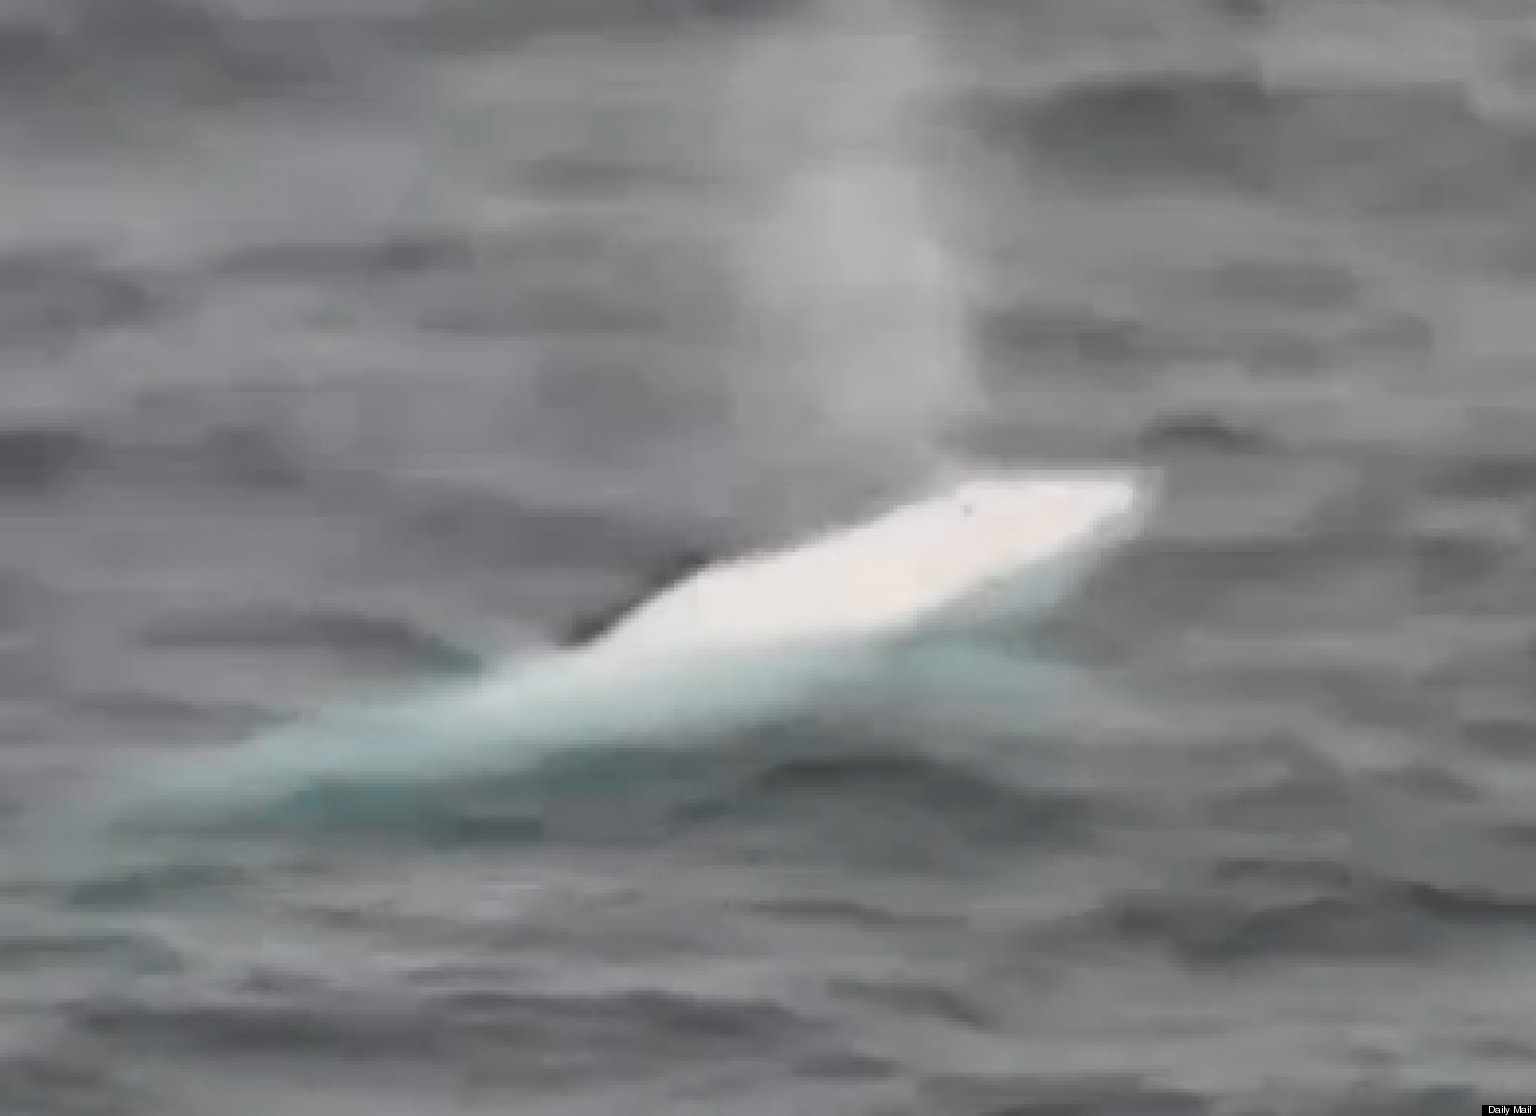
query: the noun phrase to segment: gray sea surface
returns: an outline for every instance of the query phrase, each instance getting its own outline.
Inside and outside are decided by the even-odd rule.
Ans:
[[[1536,1096],[1536,156],[1536,11],[1512,0],[189,0],[5,0],[0,10],[0,1116],[834,1116],[1446,1116]],[[1021,724],[962,760],[913,743],[938,721],[798,729],[634,777],[634,791],[502,817],[483,799],[396,832],[220,845],[214,836],[123,847],[63,874],[36,859],[38,827],[65,842],[74,801],[145,763],[222,748],[326,706],[539,653],[582,618],[626,598],[678,552],[770,544],[859,514],[960,456],[1001,464],[1127,460],[1164,470],[1168,502],[1145,537],[1049,622],[1039,646],[1099,692],[1068,728]],[[1146,722],[1108,717],[1109,694],[1133,694]]]

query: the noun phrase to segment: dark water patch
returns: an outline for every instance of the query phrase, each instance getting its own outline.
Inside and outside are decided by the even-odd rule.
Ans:
[[[1218,328],[1209,328],[1202,360],[1217,363],[1230,362],[1251,370],[1256,378],[1289,378],[1330,374],[1337,367],[1340,346],[1333,338],[1278,325],[1259,326],[1231,323]]]
[[[78,686],[69,696],[69,704],[83,732],[89,731],[90,739],[153,741],[157,749],[206,748],[209,742],[242,738],[270,722],[275,712],[268,702],[212,696],[200,693],[166,693],[162,687],[106,686],[88,689]],[[100,725],[99,729],[85,730],[84,725]]]
[[[293,490],[305,486],[315,471],[311,457],[282,430],[233,417],[214,423],[181,454],[174,454],[189,470],[202,473],[214,482],[269,491]]]
[[[1215,363],[1230,362],[1255,377],[1279,381],[1335,377],[1341,364],[1391,357],[1428,356],[1434,352],[1434,321],[1419,311],[1385,302],[1359,267],[1325,259],[1314,261],[1256,254],[1163,274],[1155,285],[1155,301],[1168,326],[1183,321],[1188,337],[1184,348],[1199,360]]]
[[[574,1038],[583,1033],[626,1044],[635,1055],[645,1048],[654,1053],[706,1058],[739,1051],[792,1042],[811,1027],[809,1021],[792,1009],[765,999],[745,999],[724,995],[692,995],[654,989],[583,995],[544,995],[486,990],[448,994],[432,998],[432,1010],[461,1027],[547,1044],[561,1031]]]
[[[55,893],[57,900],[70,909],[89,911],[112,911],[149,905],[167,908],[183,900],[197,901],[211,894],[228,891],[250,881],[255,870],[234,860],[222,862],[196,850],[178,849],[163,845],[158,862],[140,856],[139,863],[117,866],[111,864],[112,848],[94,850],[101,863],[81,869],[61,861],[62,872]],[[79,846],[71,854],[87,860],[93,851]],[[131,847],[129,842],[121,842],[119,848]]]
[[[987,35],[990,43],[1006,45],[1010,56],[1028,63],[1039,59],[1054,60],[1086,49],[1103,48],[1132,51],[1140,46],[1182,40],[1224,23],[1239,26],[1255,21],[1243,10],[1266,6],[1269,0],[1167,0],[1153,10],[1129,0],[1035,0],[1024,6],[1013,0],[950,0],[942,8],[956,13]]]
[[[0,638],[33,632],[59,603],[56,592],[45,571],[31,571],[10,563],[0,566]]]
[[[1469,882],[1459,884],[1418,882],[1399,884],[1406,901],[1423,914],[1472,926],[1517,925],[1523,927],[1536,926],[1536,892]]]
[[[395,22],[394,40],[413,47],[458,54],[480,50],[499,50],[553,36],[584,34],[621,41],[637,37],[665,37],[711,29],[745,29],[757,23],[791,17],[808,9],[808,0],[572,0],[520,0],[515,4],[488,3],[484,0],[450,0],[446,3],[420,5],[416,17]]]
[[[262,243],[235,248],[210,263],[209,274],[227,280],[264,281],[319,281],[409,275],[470,267],[476,260],[475,246],[461,234],[399,229],[380,239],[351,242],[329,242],[320,240]]]
[[[424,330],[477,336],[514,336],[585,342],[586,349],[610,334],[676,337],[692,322],[720,327],[723,316],[735,310],[727,293],[730,281],[721,264],[721,246],[712,242],[712,215],[705,209],[684,219],[646,210],[633,200],[656,173],[644,160],[623,159],[612,188],[626,199],[619,211],[632,219],[592,214],[579,205],[568,211],[577,216],[532,223],[506,236],[480,239],[472,267],[424,273],[391,289],[390,301]],[[557,167],[562,160],[543,158],[529,164],[534,180],[540,177],[539,167]],[[575,200],[563,189],[553,196],[568,204]],[[685,189],[689,183],[669,180],[663,187]]]
[[[1363,965],[1431,962],[1458,941],[1450,921],[1429,916],[1407,888],[1361,863],[1355,840],[1343,833],[1316,832],[1303,812],[1262,822],[1242,844],[1251,847],[1215,854],[1188,875],[1183,870],[1146,887],[1133,887],[1107,897],[1097,908],[1072,917],[1046,935],[1063,943],[1105,941],[1155,949],[1187,965],[1226,969],[1305,960]]]
[[[1536,1042],[1512,1036],[1485,1036],[1483,1037],[1471,1037],[1463,1041],[1462,1046],[1475,1057],[1527,1066],[1536,1060]]]
[[[520,174],[521,184],[534,195],[576,203],[626,200],[646,191],[664,190],[680,192],[709,186],[709,177],[698,169],[663,159],[647,160],[636,157],[633,153],[605,154],[593,150],[567,153],[550,153],[530,162]]]
[[[1363,278],[1351,267],[1327,261],[1280,259],[1235,259],[1215,264],[1198,275],[1198,284],[1206,294],[1223,302],[1251,306],[1272,312],[1331,313],[1351,310],[1364,300],[1367,287]]]
[[[1361,1116],[1444,1116],[1450,1112],[1479,1111],[1487,1096],[1486,1090],[1462,1085],[1415,1086],[1380,1074],[1364,1073],[1357,1084],[1327,1090],[1282,1084],[1280,1078],[1273,1086],[1260,1090],[1257,1096],[1242,1098],[1220,1107],[1221,1116]]]
[[[961,913],[940,914],[894,909],[884,905],[847,897],[792,897],[756,899],[745,904],[746,909],[771,919],[825,926],[831,928],[849,928],[870,932],[886,932],[904,929],[953,930],[964,919]]]
[[[827,991],[834,996],[849,999],[895,1015],[934,1019],[986,1031],[995,1029],[997,1021],[973,993],[932,982],[901,979],[872,980],[849,978],[839,978],[828,982]]]
[[[1536,916],[1536,896],[1485,864],[1449,860],[1441,881],[1411,879],[1410,873],[1373,869],[1350,841],[1335,857],[1286,855],[1277,834],[1274,850],[1216,858],[1196,882],[1133,890],[1113,897],[1099,909],[1067,921],[1065,941],[1101,939],[1157,948],[1189,965],[1225,967],[1320,959],[1357,965],[1405,962],[1430,965],[1449,952],[1529,929]],[[1461,858],[1476,858],[1477,848],[1458,852]],[[1438,848],[1434,857],[1448,860]]]
[[[1427,217],[1510,211],[1535,203],[1536,133],[1518,121],[1482,112],[1463,87],[1447,83],[1340,82],[1336,84],[1291,84],[1245,69],[1213,71],[1113,71],[1070,80],[1032,97],[982,97],[976,107],[977,126],[997,145],[1023,153],[1074,182],[1112,191],[1207,190],[1274,197],[1359,214]]]
[[[644,990],[583,995],[551,995],[491,989],[419,999],[376,990],[365,992],[331,988],[311,980],[278,993],[228,987],[181,993],[98,996],[72,1004],[67,1012],[72,1032],[115,1047],[233,1060],[281,1058],[302,1062],[340,1058],[412,1064],[424,1062],[472,1067],[488,1081],[525,1086],[532,1082],[564,1079],[595,1080],[675,1069],[680,1061],[710,1063],[723,1058],[760,1057],[767,1050],[802,1047],[815,1028],[800,1014],[767,1001]]]
[[[147,935],[105,929],[76,931],[62,926],[29,934],[0,931],[0,966],[9,969],[50,966],[81,961],[98,962],[110,967],[113,972],[160,973],[176,972],[181,966],[176,951]]]
[[[438,561],[458,557],[497,569],[524,569],[563,565],[569,568],[643,571],[683,551],[710,550],[709,541],[682,523],[648,520],[604,506],[556,505],[535,496],[452,485],[424,483],[402,486],[390,498],[393,505],[386,525],[374,545],[387,551],[400,547]]]
[[[1102,311],[1087,306],[1027,304],[992,311],[981,324],[983,343],[999,354],[995,366],[999,375],[1039,375],[1038,364],[1050,370],[1064,362],[1073,370],[1085,369],[1129,379],[1145,379],[1155,368],[1200,357],[1199,338],[1141,318]]]
[[[274,241],[237,247],[206,262],[205,273],[211,280],[244,285],[301,284],[313,288],[344,321],[352,314],[440,334],[585,342],[588,349],[610,334],[675,335],[688,322],[729,312],[721,247],[713,242],[717,220],[706,208],[678,212],[673,195],[697,186],[682,169],[658,157],[612,156],[578,171],[575,167],[597,156],[545,154],[520,164],[516,188],[520,195],[546,193],[559,213],[527,218],[511,230],[409,227],[381,235],[299,242]],[[584,206],[566,177],[599,179],[576,192],[601,191],[614,197]],[[636,198],[655,187],[664,193],[660,207]]]
[[[323,391],[226,384],[200,380],[184,385],[146,388],[135,392],[94,423],[113,480],[132,481],[156,491],[211,488],[269,495],[295,494],[344,487],[350,444],[308,433],[306,413],[332,401]]]
[[[983,135],[1003,149],[1030,153],[1068,176],[1103,186],[1114,184],[1139,189],[1155,186],[1191,188],[1249,189],[1268,184],[1270,152],[1265,142],[1276,126],[1276,108],[1263,81],[1250,73],[1118,73],[1082,78],[1041,94],[1038,99],[981,98],[976,105],[976,121]]]
[[[226,605],[182,615],[169,613],[140,629],[138,639],[149,648],[187,649],[256,648],[275,651],[313,649],[348,657],[351,661],[447,676],[469,671],[482,665],[478,655],[449,638],[403,617],[379,615],[324,606],[300,608],[278,604]]]
[[[1180,293],[1178,280],[1164,282],[1169,308],[1158,315],[1134,316],[1079,309],[1020,306],[991,312],[983,327],[988,352],[987,381],[1000,394],[1037,388],[1042,380],[1064,382],[1079,390],[1086,384],[1125,385],[1155,398],[1162,379],[1175,383],[1180,369],[1193,366],[1240,368],[1246,376],[1280,382],[1333,376],[1340,363],[1384,349],[1394,355],[1426,348],[1424,338],[1399,329],[1396,314],[1340,307],[1324,322],[1297,315],[1293,322],[1269,309],[1235,314],[1232,304],[1193,284]],[[1171,301],[1175,294],[1184,300],[1183,307]]]
[[[1209,603],[1226,599],[1249,601],[1261,590],[1272,596],[1306,588],[1340,597],[1339,604],[1346,604],[1365,568],[1384,554],[1392,554],[1391,564],[1382,569],[1401,570],[1400,560],[1389,538],[1374,538],[1363,526],[1359,533],[1341,529],[1335,538],[1318,537],[1311,539],[1286,534],[1219,541],[1167,543],[1158,551],[1140,560],[1140,573],[1175,593],[1190,595],[1190,605],[1199,606],[1201,593]],[[1378,604],[1380,592],[1396,586],[1377,571],[1378,599],[1353,598],[1362,607]]]
[[[313,4],[247,3],[236,0],[59,0],[49,4],[11,4],[0,16],[0,88],[11,94],[10,102],[35,110],[41,102],[62,102],[118,114],[126,107],[172,103],[178,107],[218,108],[252,101],[309,102],[360,86],[403,59],[519,50],[559,37],[586,35],[621,42],[647,37],[676,36],[710,26],[729,28],[790,14],[804,6],[804,0],[523,0],[511,4],[476,0],[317,0]]]
[[[1405,308],[1377,307],[1364,314],[1341,333],[1341,340],[1348,343],[1351,351],[1368,355],[1432,357],[1439,352],[1439,332],[1432,315]]]
[[[1444,518],[1412,524],[1405,533],[1405,543],[1411,552],[1411,568],[1420,591],[1444,604],[1456,595],[1480,595],[1490,586],[1525,576],[1528,529],[1523,521],[1527,518],[1506,507],[1482,517]]]
[[[519,266],[502,272],[465,277],[463,281],[410,292],[402,298],[414,322],[425,331],[476,337],[566,337],[590,340],[606,335],[641,336],[663,332],[672,323],[678,296],[654,278],[649,286],[635,286],[636,275],[620,276],[625,265],[611,259],[599,275],[580,275],[567,266],[558,271],[538,272]],[[626,373],[632,378],[637,366],[626,361]]]
[[[684,314],[701,318],[706,312],[690,306],[716,299],[725,310],[720,246],[711,244],[715,220],[707,210],[677,212],[674,195],[700,185],[670,162],[627,155],[601,159],[579,153],[533,156],[518,165],[516,190],[520,197],[547,195],[544,215],[527,217],[510,230],[406,224],[376,233],[322,235],[306,240],[266,239],[220,251],[204,261],[197,274],[217,289],[260,298],[264,289],[294,286],[312,297],[308,320],[329,325],[379,322],[397,330],[403,323],[428,332],[466,336],[599,341],[606,333],[674,334]],[[661,191],[661,207],[636,196]],[[586,206],[581,195],[603,193]],[[584,186],[566,179],[595,179]]]
[[[353,481],[345,447],[328,446],[302,434],[304,393],[293,392],[291,398],[232,387],[226,390],[148,391],[69,414],[0,422],[0,497],[51,498],[76,490],[180,496],[194,494],[323,497],[338,491],[349,497],[367,485]]]
[[[167,121],[152,119],[156,111],[229,107],[254,101],[309,99],[361,76],[356,41],[327,31],[324,23],[303,30],[246,18],[212,0],[137,0],[128,6],[104,0],[64,0],[32,18],[18,14],[0,23],[0,88],[5,94],[6,114],[25,126],[38,129],[51,147],[63,142],[99,147],[122,144],[127,124],[159,128]]]
[[[86,429],[59,422],[33,425],[8,425],[0,428],[0,494],[43,496],[55,494],[100,463],[103,449]]]
[[[1411,910],[1393,906],[1374,894],[1306,894],[1287,896],[1246,894],[1235,888],[1230,893],[1190,894],[1159,892],[1125,897],[1086,920],[1079,933],[1161,949],[1189,965],[1228,966],[1298,958],[1328,958],[1360,963],[1421,959],[1432,955],[1437,935]]]
[[[56,1048],[0,1053],[0,1110],[20,1116],[135,1116],[141,1113],[168,1111],[160,1099],[136,1083],[134,1072],[79,1044],[59,1043]]]
[[[1488,449],[1466,446],[1437,463],[1426,484],[1430,493],[1444,497],[1467,499],[1488,498],[1536,501],[1536,460],[1523,451]]]
[[[1284,455],[1276,435],[1252,422],[1210,410],[1186,410],[1166,415],[1148,424],[1138,440],[1142,451],[1156,460],[1181,459],[1194,455],[1213,458],[1252,457],[1277,459]]]
[[[872,754],[793,758],[773,765],[741,792],[731,815],[782,814],[785,824],[825,827],[828,843],[845,849],[889,847],[892,856],[900,849],[922,859],[958,857],[987,850],[1053,847],[1087,838],[1097,831],[1101,804],[1092,797],[1017,785],[969,767],[922,755]]]
[[[0,346],[26,346],[59,354],[64,347],[91,334],[109,330],[146,327],[155,324],[180,305],[183,293],[161,276],[118,268],[93,258],[89,253],[67,249],[13,250],[0,255]]]
[[[480,560],[515,566],[521,564],[568,559],[578,555],[607,553],[615,540],[612,524],[603,516],[580,510],[541,509],[522,506],[494,496],[464,493],[429,502],[400,519],[399,534],[411,544],[446,552],[463,551]]]
[[[1139,1116],[1210,1116],[1228,1111],[1210,1098],[1194,1093],[1164,1087],[1133,1075],[1022,1075],[982,1078],[956,1075],[931,1079],[923,1083],[922,1094],[928,1109],[963,1116],[1106,1116],[1111,1113],[1135,1113]]]
[[[899,1078],[901,1070],[899,1064],[891,1060],[852,1050],[813,1050],[789,1059],[788,1064],[797,1073],[818,1081],[875,1082]]]
[[[1470,709],[1459,718],[1460,741],[1472,754],[1491,757],[1496,760],[1524,763],[1530,756],[1532,710],[1516,705],[1508,710],[1484,709]],[[1536,827],[1527,832],[1511,834],[1517,839],[1527,840],[1536,849]]]
[[[1362,879],[1359,869],[1343,860],[1316,856],[1297,856],[1228,854],[1211,865],[1211,878],[1218,887],[1278,887],[1330,893],[1339,893],[1361,885]]]
[[[127,1046],[252,1058],[277,1055],[301,1058],[418,1058],[441,1054],[448,1037],[400,1006],[353,1003],[342,995],[311,994],[309,1004],[210,991],[202,997],[164,997],[162,1002],[147,996],[98,996],[71,1006],[67,1014],[73,1030],[82,1035]]]

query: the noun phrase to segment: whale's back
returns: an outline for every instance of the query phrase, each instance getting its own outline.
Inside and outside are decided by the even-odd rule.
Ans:
[[[748,557],[710,567],[638,608],[595,644],[598,648],[670,651],[707,644],[734,645],[833,638],[879,638],[987,620],[1001,612],[1025,616],[1054,602],[1112,546],[1131,537],[1139,526],[1151,494],[1147,477],[1125,469],[1076,472],[999,474],[966,481],[937,496],[906,505],[859,525],[820,536],[787,550]]]

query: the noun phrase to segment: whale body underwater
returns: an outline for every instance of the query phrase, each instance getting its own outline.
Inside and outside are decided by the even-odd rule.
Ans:
[[[859,524],[819,535],[784,549],[709,564],[625,611],[578,645],[495,666],[479,676],[399,698],[321,714],[227,749],[179,757],[128,773],[93,808],[112,829],[278,828],[333,823],[385,801],[398,810],[448,785],[527,791],[578,756],[589,759],[585,780],[607,777],[609,794],[623,795],[626,763],[700,748],[857,701],[876,709],[885,698],[924,692],[943,698],[1004,701],[1006,718],[1029,719],[1028,621],[1048,614],[1109,554],[1140,532],[1155,497],[1154,479],[1134,469],[996,473],[964,480]]]

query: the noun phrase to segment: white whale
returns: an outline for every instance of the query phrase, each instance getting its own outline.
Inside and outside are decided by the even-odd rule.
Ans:
[[[108,808],[112,822],[159,827],[275,824],[353,793],[409,795],[430,787],[519,778],[572,753],[693,748],[778,721],[813,715],[858,693],[866,700],[921,684],[937,691],[1011,685],[1011,659],[985,650],[997,633],[1044,614],[1117,545],[1135,537],[1156,494],[1152,478],[1134,470],[1107,470],[997,474],[969,479],[861,524],[815,537],[787,549],[714,564],[642,603],[584,645],[500,667],[476,679],[400,702],[325,715],[223,752],[185,758],[133,779]]]
[[[932,636],[1057,599],[1110,545],[1130,538],[1141,525],[1150,492],[1146,474],[1102,470],[1048,474],[997,475],[967,480],[938,495],[896,509],[865,523],[808,540],[787,550],[730,561],[708,569],[640,607],[591,649],[604,654],[674,652],[693,647],[751,647],[806,641],[874,643],[921,635]]]

